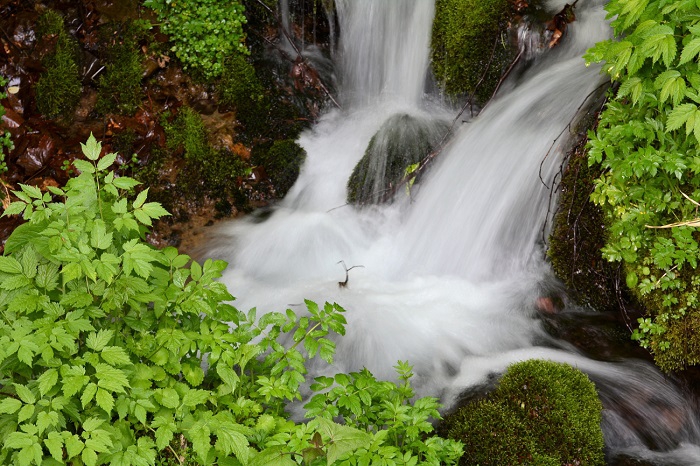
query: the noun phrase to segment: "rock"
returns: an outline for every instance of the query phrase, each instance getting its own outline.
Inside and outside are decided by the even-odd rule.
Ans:
[[[52,136],[43,132],[42,134],[27,134],[24,147],[17,159],[15,163],[24,169],[27,176],[31,176],[44,168],[45,164],[56,154],[56,145]]]

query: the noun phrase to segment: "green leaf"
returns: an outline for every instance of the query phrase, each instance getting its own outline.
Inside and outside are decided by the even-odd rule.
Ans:
[[[697,38],[692,39],[689,43],[685,45],[681,54],[679,65],[683,65],[696,57],[700,51],[700,37],[695,37]]]
[[[82,152],[88,159],[93,161],[97,160],[101,152],[102,146],[101,142],[98,142],[92,133],[91,133],[86,143],[81,143]]]
[[[109,153],[111,154],[107,154],[102,158],[100,159],[97,165],[97,170],[99,171],[103,171],[110,167],[115,161],[118,154],[114,153]]]
[[[87,466],[95,466],[97,463],[97,453],[92,449],[86,447],[86,448],[83,449],[81,456],[82,460],[85,464]]]
[[[22,402],[16,399],[7,397],[0,402],[0,414],[12,414],[19,410],[22,406]]]
[[[133,209],[137,209],[141,208],[144,204],[147,198],[149,188],[145,189],[139,193],[137,197],[133,203]]]
[[[97,405],[101,408],[109,415],[110,415],[113,409],[114,405],[114,399],[111,393],[101,388],[98,388],[95,399]]]
[[[30,389],[23,385],[19,384],[14,384],[15,389],[17,394],[22,401],[23,402],[28,404],[32,404],[36,403],[36,396],[32,393]]]
[[[57,461],[63,463],[63,440],[59,433],[55,432],[50,432],[47,437],[44,441],[44,445],[46,446],[50,453],[53,458]]]
[[[93,228],[91,232],[91,246],[96,249],[105,249],[109,248],[112,244],[113,240],[113,236],[111,232],[108,233],[104,221],[98,219],[95,222]]]
[[[99,363],[95,365],[96,374],[95,375],[98,380],[98,386],[106,390],[113,392],[123,393],[125,387],[129,388],[129,383],[125,373],[121,369],[115,368],[107,364]]]
[[[3,217],[8,216],[17,215],[23,212],[26,207],[26,202],[16,201],[10,204],[4,211],[2,215]]]
[[[32,198],[36,199],[40,199],[42,198],[42,194],[39,188],[38,188],[34,186],[22,184],[20,183],[19,185],[21,188],[23,192],[24,192]]]
[[[160,203],[156,202],[145,203],[142,207],[142,211],[147,214],[150,218],[157,219],[162,218],[160,217],[171,215],[168,211],[162,207]]]
[[[248,440],[244,434],[248,431],[245,427],[228,422],[223,422],[216,431],[217,440],[215,446],[218,451],[222,451],[227,455],[233,453],[236,457],[244,466],[248,464],[249,459]]]
[[[265,449],[253,457],[247,466],[298,466],[296,462],[292,460],[286,446],[276,445]]]
[[[87,337],[86,342],[86,346],[96,352],[102,351],[107,345],[114,335],[114,330],[102,329],[96,333],[92,333]]]
[[[95,173],[95,167],[90,163],[86,161],[79,159],[73,160],[73,164],[77,170],[78,170],[82,173],[86,173],[91,174]]]
[[[192,408],[200,404],[206,403],[210,395],[210,391],[195,389],[189,389],[184,395],[182,399],[182,404],[183,406]]]
[[[88,404],[92,401],[96,393],[98,388],[95,383],[89,383],[86,387],[81,397],[81,401],[83,408],[86,408]]]
[[[84,448],[84,444],[77,435],[73,435],[66,438],[65,439],[66,452],[68,457],[68,459],[73,458],[80,454]]]
[[[117,366],[130,365],[131,361],[128,354],[122,347],[114,346],[106,346],[100,353],[101,358],[110,365]]]
[[[31,446],[34,442],[33,438],[36,438],[31,435],[24,432],[11,432],[5,439],[4,443],[4,447],[10,449],[19,449]]]
[[[152,221],[151,219],[146,213],[139,209],[133,211],[134,216],[136,220],[143,224],[147,226],[152,226]]]
[[[690,117],[694,115],[697,110],[697,106],[693,104],[688,103],[676,106],[669,114],[666,125],[666,129],[669,131],[675,130],[681,127]]]
[[[117,188],[122,189],[129,190],[141,183],[132,178],[128,177],[119,177],[114,179],[113,183]],[[122,213],[126,213],[125,209]]]
[[[319,431],[324,435],[330,439],[327,449],[327,455],[328,465],[332,464],[341,456],[371,443],[372,437],[369,433],[347,426],[337,424],[324,418],[319,417],[315,419],[319,426]]]
[[[29,419],[34,415],[36,407],[32,404],[28,404],[23,406],[21,410],[19,411],[17,419],[17,423],[20,424]]]
[[[58,380],[58,371],[52,368],[45,371],[37,380],[40,394],[44,396],[55,386]]]
[[[18,261],[12,257],[6,256],[0,256],[0,272],[4,272],[12,274],[22,274],[22,267],[19,261]]]

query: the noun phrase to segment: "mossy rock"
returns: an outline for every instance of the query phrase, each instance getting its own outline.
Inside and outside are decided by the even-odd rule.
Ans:
[[[390,189],[403,179],[409,166],[419,162],[436,149],[448,129],[447,122],[404,114],[398,114],[389,118],[380,128],[370,141],[364,155],[355,167],[348,181],[348,203],[363,204],[380,202],[386,199]]]
[[[306,151],[293,140],[278,140],[271,144],[265,144],[255,147],[251,155],[251,162],[256,165],[262,165],[266,172],[279,197],[283,197],[293,185],[298,177],[301,167],[306,157]]]
[[[565,364],[539,360],[531,360],[511,365],[501,379],[495,391],[490,394],[488,399],[464,406],[445,418],[439,431],[451,438],[462,441],[466,447],[460,464],[501,465],[555,465],[582,464],[593,466],[605,464],[603,434],[600,426],[602,407],[594,385],[584,373]]]
[[[567,167],[560,183],[561,192],[558,208],[553,220],[553,228],[550,235],[547,253],[556,276],[565,283],[572,297],[579,303],[600,311],[616,311],[619,305],[615,291],[618,265],[610,263],[603,258],[600,251],[606,243],[607,227],[605,217],[600,207],[590,202],[590,195],[593,190],[593,182],[600,174],[601,168],[597,166],[589,167],[585,139],[572,150]]]
[[[57,35],[55,49],[42,61],[46,71],[42,73],[36,85],[36,101],[38,111],[47,118],[62,118],[70,120],[79,103],[82,89],[78,64],[79,50],[77,41],[67,32],[63,24],[63,20],[57,12],[48,9],[37,21],[42,37]]]
[[[219,86],[219,100],[223,105],[235,108],[237,118],[249,133],[259,133],[264,132],[271,109],[271,103],[261,82],[258,78],[254,67],[240,54],[236,54],[227,58]]]
[[[471,94],[475,96],[475,103],[482,104],[488,100],[494,91],[503,73],[517,53],[515,46],[511,45],[506,32],[511,9],[509,0],[436,0],[435,19],[433,25],[431,46],[433,71],[437,80],[449,95]]]

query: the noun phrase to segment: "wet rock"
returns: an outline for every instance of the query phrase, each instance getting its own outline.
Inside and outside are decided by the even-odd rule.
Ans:
[[[617,456],[608,462],[608,466],[656,466],[654,463],[641,459],[636,458],[626,455],[622,454]]]

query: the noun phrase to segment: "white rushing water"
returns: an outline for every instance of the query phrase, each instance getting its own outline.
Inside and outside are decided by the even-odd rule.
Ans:
[[[598,385],[606,407],[604,426],[609,452],[624,452],[660,464],[700,464],[699,431],[692,404],[649,364],[636,361],[605,363],[592,361],[544,334],[534,303],[553,284],[540,243],[548,209],[548,191],[539,180],[540,163],[553,142],[601,80],[597,67],[586,68],[581,57],[587,48],[610,35],[601,1],[578,2],[577,17],[560,46],[541,53],[515,82],[507,82],[500,94],[479,116],[462,125],[413,195],[389,206],[358,209],[345,206],[347,180],[375,132],[392,114],[403,113],[445,120],[457,115],[453,109],[442,108],[424,91],[429,62],[429,40],[434,4],[428,0],[336,0],[341,34],[337,57],[344,111],[331,111],[298,141],[309,154],[296,185],[270,215],[256,215],[224,225],[208,241],[208,256],[226,259],[231,265],[224,279],[243,311],[255,306],[260,311],[303,310],[303,299],[337,302],[347,310],[348,334],[338,341],[336,364],[328,372],[349,371],[367,367],[380,378],[392,378],[396,360],[407,360],[414,365],[419,393],[440,396],[448,406],[465,388],[482,383],[490,374],[501,372],[511,362],[538,357],[568,362],[588,372]],[[542,178],[550,183],[561,162],[561,148],[556,147],[542,166]],[[682,413],[683,427],[677,429],[658,427],[661,409]],[[337,286],[346,276],[340,261],[353,268],[347,288]],[[564,1],[550,0],[547,9],[554,14],[564,6]],[[640,400],[633,415],[623,402],[628,399]],[[663,399],[663,408],[649,396],[640,393]]]

